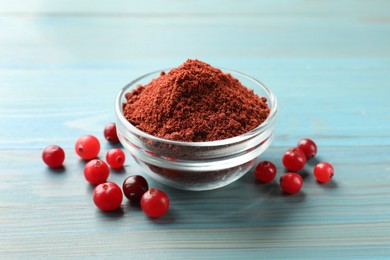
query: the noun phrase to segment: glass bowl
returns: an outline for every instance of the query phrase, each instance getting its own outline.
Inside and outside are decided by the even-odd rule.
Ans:
[[[134,158],[150,177],[164,184],[175,188],[195,191],[216,189],[230,184],[241,177],[250,170],[259,155],[267,149],[273,140],[273,130],[278,107],[276,98],[266,86],[254,78],[239,72],[227,69],[220,69],[225,73],[229,73],[236,78],[245,86],[261,97],[266,97],[270,112],[268,118],[256,128],[244,134],[232,138],[206,142],[185,142],[175,141],[159,138],[142,131],[131,124],[123,115],[123,105],[126,101],[125,95],[140,84],[145,85],[160,76],[161,70],[149,73],[134,80],[121,89],[116,97],[115,108],[117,119],[117,133],[120,141],[124,147]]]

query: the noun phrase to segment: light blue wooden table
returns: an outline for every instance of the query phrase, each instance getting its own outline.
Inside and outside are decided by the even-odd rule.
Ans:
[[[52,1],[37,0],[19,1],[0,0],[0,258],[69,258],[185,259],[336,258],[390,258],[390,1],[305,1],[301,0],[265,1]],[[111,146],[103,141],[102,130],[105,124],[114,120],[114,97],[120,88],[136,77],[159,68],[177,66],[188,58],[198,58],[215,66],[236,69],[260,79],[274,91],[281,103],[275,141],[262,158],[272,160],[277,164],[280,176],[283,171],[281,154],[303,137],[310,137],[319,144],[318,160],[333,162],[336,172],[333,182],[323,185],[317,184],[311,173],[313,163],[307,165],[303,190],[296,196],[283,196],[276,182],[264,186],[255,182],[252,171],[235,183],[219,190],[204,192],[185,192],[167,188],[149,179],[151,185],[165,190],[171,198],[171,208],[168,215],[156,220],[148,219],[140,210],[123,203],[122,210],[112,213],[103,213],[96,209],[91,198],[92,187],[87,185],[83,177],[83,162],[74,155],[73,144],[79,136],[89,133],[98,136],[102,141],[101,157]],[[65,171],[51,171],[41,162],[41,153],[44,147],[54,143],[66,149]],[[143,174],[141,169],[129,157],[124,171],[111,173],[110,180],[120,183],[130,174]]]

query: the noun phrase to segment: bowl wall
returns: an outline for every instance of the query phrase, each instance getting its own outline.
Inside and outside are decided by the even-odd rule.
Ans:
[[[257,95],[267,97],[267,103],[271,110],[270,114],[265,122],[256,128],[240,136],[222,140],[207,142],[182,142],[167,140],[153,136],[140,130],[129,123],[123,114],[123,105],[126,101],[125,95],[140,84],[145,85],[155,78],[159,76],[161,71],[150,73],[127,84],[119,93],[116,100],[117,130],[119,139],[124,147],[135,159],[151,177],[162,183],[176,188],[190,190],[207,190],[222,187],[236,180],[249,171],[258,156],[268,148],[273,138],[273,131],[277,109],[277,101],[273,94],[260,82],[244,74],[229,70],[222,70],[226,73],[230,73],[246,87],[253,90]]]

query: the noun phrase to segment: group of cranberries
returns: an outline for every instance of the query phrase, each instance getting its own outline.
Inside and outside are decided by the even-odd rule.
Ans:
[[[307,161],[315,157],[317,153],[317,145],[311,139],[303,139],[297,143],[297,147],[292,148],[285,152],[282,158],[282,162],[285,168],[289,171],[280,177],[280,186],[283,191],[290,194],[298,193],[301,189],[303,184],[303,179],[297,172],[302,169],[303,169]],[[255,177],[261,182],[271,182],[276,177],[277,170],[274,164],[269,161],[262,161],[255,167]],[[314,168],[313,173],[318,182],[323,183],[330,181],[334,173],[334,168],[329,162],[319,162]]]
[[[121,149],[117,148],[110,149],[106,155],[106,162],[96,158],[100,150],[100,142],[95,136],[89,135],[84,135],[77,140],[75,146],[75,151],[79,157],[87,161],[84,168],[84,175],[86,180],[93,185],[98,185],[94,188],[93,195],[93,201],[98,208],[104,211],[110,211],[119,208],[122,202],[123,197],[121,188],[115,182],[107,182],[110,172],[110,168],[117,169],[123,167],[125,160],[125,154]],[[123,193],[133,205],[140,205],[144,213],[150,217],[159,217],[165,214],[169,208],[169,199],[166,193],[160,190],[152,188],[150,190],[148,184],[145,178],[139,175],[132,175],[125,179],[122,186]],[[63,149],[56,145],[51,145],[44,150],[42,156],[43,161],[50,167],[55,168],[61,167],[65,158],[65,154]],[[116,124],[110,123],[104,128],[104,138],[113,144],[120,143],[116,132]]]
[[[164,215],[169,209],[169,199],[166,193],[161,190],[150,188],[145,178],[139,175],[133,175],[126,178],[123,183],[122,190],[115,182],[107,182],[110,172],[110,168],[117,169],[123,167],[125,160],[125,154],[121,149],[117,148],[110,149],[106,154],[106,162],[97,158],[100,150],[100,142],[95,136],[89,135],[84,135],[77,140],[75,146],[75,151],[79,157],[87,161],[84,168],[84,175],[86,180],[93,185],[98,185],[94,188],[93,195],[93,201],[98,208],[104,211],[110,211],[119,208],[122,202],[123,197],[122,192],[132,204],[140,206],[145,214],[150,217],[159,217]],[[306,162],[316,156],[317,152],[317,146],[311,139],[302,139],[297,145],[297,147],[292,148],[285,152],[282,158],[282,162],[285,168],[289,171],[280,177],[280,186],[283,191],[290,194],[298,193],[301,189],[303,184],[303,179],[297,172],[305,167]],[[42,156],[43,161],[50,167],[54,168],[61,167],[65,158],[65,154],[63,149],[56,145],[51,145],[44,150]],[[269,161],[262,161],[256,167],[254,172],[257,179],[261,182],[270,182],[274,180],[277,170],[274,164]],[[326,162],[320,162],[314,168],[313,173],[318,182],[323,183],[327,182],[333,177],[334,171],[333,166]],[[114,144],[119,143],[115,123],[109,123],[104,130],[104,136],[110,143]]]

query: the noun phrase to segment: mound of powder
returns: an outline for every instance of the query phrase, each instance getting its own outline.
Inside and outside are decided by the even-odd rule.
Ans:
[[[167,73],[163,72],[155,79],[145,86],[139,85],[132,91],[126,94],[127,101],[123,107],[123,113],[129,122],[141,130],[154,136],[175,141],[198,142],[220,140],[237,136],[245,133],[259,126],[267,117],[270,111],[265,97],[259,97],[240,83],[237,79],[230,75],[201,61],[189,59],[183,64]]]

